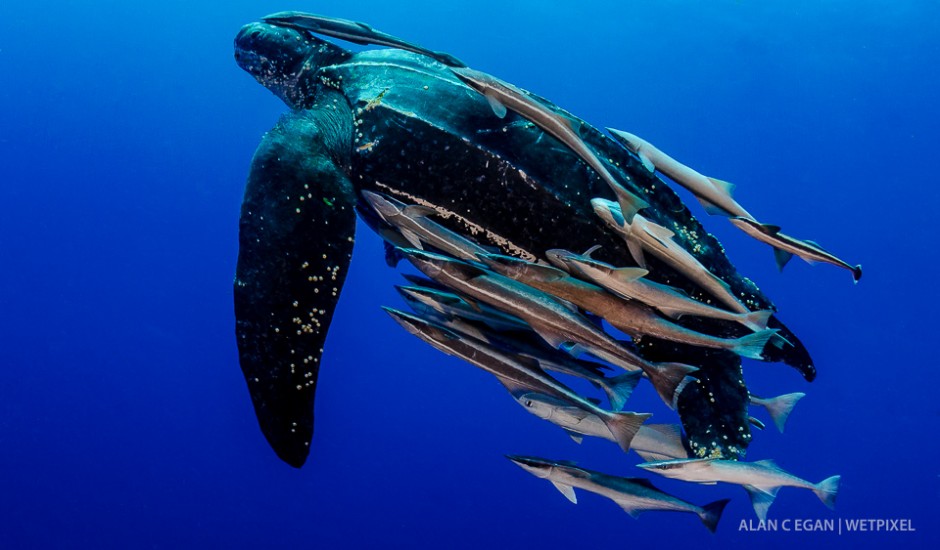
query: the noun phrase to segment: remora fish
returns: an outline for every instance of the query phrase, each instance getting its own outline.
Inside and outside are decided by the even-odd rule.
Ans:
[[[426,217],[438,213],[433,208],[417,205],[407,205],[393,198],[364,190],[362,194],[365,199],[385,222],[397,228],[404,238],[415,248],[423,249],[422,242],[446,253],[465,260],[476,261],[477,254],[484,254],[488,251],[469,239],[450,230]]]
[[[571,277],[565,272],[557,268],[535,264],[521,259],[495,254],[481,254],[480,259],[498,273],[572,303],[605,319],[613,326],[635,338],[647,335],[666,340],[703,347],[729,350],[743,357],[761,360],[764,347],[777,331],[773,329],[764,330],[732,340],[712,336],[691,330],[671,322],[657,315],[650,307],[635,301],[625,301],[612,296],[596,285]]]
[[[739,217],[734,217],[729,220],[740,229],[752,237],[773,247],[778,268],[782,270],[794,254],[811,264],[818,262],[828,263],[849,270],[852,274],[855,284],[859,281],[862,275],[861,264],[853,266],[833,255],[814,242],[807,240],[800,240],[780,232],[780,227],[772,225],[761,224],[751,219]]]
[[[525,334],[510,335],[506,334],[498,334],[490,330],[486,330],[460,318],[445,318],[439,323],[449,329],[506,350],[517,356],[533,359],[544,369],[583,379],[606,392],[612,410],[618,411],[622,409],[639,380],[642,371],[634,371],[608,378],[601,371],[602,364],[575,359],[566,353],[546,346],[543,341],[531,342],[524,339]]]
[[[549,295],[507,278],[451,258],[418,250],[409,249],[401,252],[425,275],[474,299],[479,300],[526,321],[531,328],[555,348],[573,345],[572,349],[583,349],[596,356],[628,370],[642,369],[666,404],[674,409],[676,397],[690,380],[686,375],[698,369],[679,363],[652,363],[629,351],[607,334],[592,324],[580,314],[567,308]]]
[[[750,312],[733,294],[728,284],[710,272],[691,254],[672,240],[674,233],[670,230],[653,222],[638,214],[634,215],[632,221],[622,216],[622,206],[604,199],[597,198],[590,200],[596,214],[609,226],[623,237],[631,254],[640,266],[645,268],[644,250],[649,251],[705,290],[723,304],[739,314]]]
[[[834,508],[840,479],[838,475],[830,477],[816,484],[811,483],[790,474],[779,468],[773,460],[764,460],[753,462],[744,462],[707,458],[642,463],[638,467],[654,471],[666,477],[692,482],[710,484],[721,482],[741,485],[750,495],[755,512],[762,521],[766,520],[766,515],[780,487],[789,486],[812,490],[827,507]]]
[[[445,65],[452,67],[465,67],[465,64],[450,54],[430,50],[377,30],[367,24],[350,20],[322,16],[300,12],[290,11],[283,11],[261,18],[267,23],[303,31],[307,31],[342,39],[359,45],[374,45],[387,46],[428,56]]]
[[[773,311],[765,310],[743,313],[732,312],[706,304],[692,298],[682,291],[667,285],[657,283],[646,278],[648,271],[641,268],[626,267],[618,268],[587,256],[556,249],[547,251],[546,256],[554,263],[602,287],[623,298],[637,300],[655,308],[668,317],[679,318],[685,315],[698,316],[736,322],[755,332],[766,328]]]
[[[743,207],[732,198],[733,185],[727,182],[707,177],[670,157],[648,142],[632,134],[611,128],[606,128],[616,141],[638,156],[646,167],[651,171],[658,170],[689,191],[698,199],[709,214],[718,214],[728,216],[737,216],[754,219]]]
[[[428,311],[433,311],[445,317],[454,316],[481,322],[496,330],[529,331],[529,327],[524,321],[485,304],[471,304],[459,296],[455,294],[424,287],[396,285],[396,289],[409,305],[419,313],[424,314]]]
[[[516,401],[528,412],[542,419],[550,422],[564,429],[574,441],[580,444],[585,435],[617,442],[601,418],[574,402],[532,391],[525,393],[517,393],[513,395]],[[625,453],[629,449],[623,449]],[[633,445],[631,441],[631,449]]]
[[[590,147],[582,139],[571,121],[567,118],[549,109],[525,92],[510,84],[488,74],[468,68],[460,68],[451,70],[460,80],[479,93],[486,97],[497,116],[504,117],[507,108],[523,117],[554,137],[576,154],[586,163],[613,189],[622,187]],[[634,196],[638,204],[646,205],[645,201]]]
[[[513,462],[536,477],[549,480],[561,493],[573,503],[578,503],[574,488],[586,490],[608,498],[617,504],[632,517],[636,518],[641,513],[647,511],[664,511],[687,512],[696,514],[709,531],[714,532],[723,510],[729,499],[720,500],[701,507],[668,494],[656,488],[650,481],[643,478],[626,478],[613,476],[577,467],[572,463],[553,461],[534,457],[516,456],[506,456]]]
[[[535,361],[506,354],[487,344],[455,333],[415,316],[389,308],[384,308],[401,326],[442,352],[462,359],[492,374],[512,392],[527,392],[535,390],[559,398],[575,402],[602,420],[618,444],[626,452],[639,427],[652,414],[641,414],[629,412],[613,412],[605,410],[579,396],[572,390],[545,373]]]
[[[764,407],[770,415],[779,432],[783,433],[787,419],[799,400],[805,396],[805,393],[800,392],[796,392],[777,396],[778,397],[764,399],[751,394],[750,401],[752,405]]]
[[[601,438],[616,442],[601,419],[589,411],[579,407],[576,403],[535,392],[530,392],[516,396],[516,401],[529,412],[564,429],[579,444],[583,435]],[[629,447],[648,461],[688,458],[689,455],[682,442],[679,425],[670,424],[644,425],[640,426]]]

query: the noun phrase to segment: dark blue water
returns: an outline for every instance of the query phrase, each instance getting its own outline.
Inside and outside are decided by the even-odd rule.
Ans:
[[[761,546],[928,547],[938,542],[938,383],[936,353],[938,167],[940,12],[936,1],[878,1],[438,2],[12,2],[0,3],[0,543],[1,548],[305,548],[612,548]],[[575,445],[561,431],[524,413],[494,380],[468,365],[444,356],[401,331],[378,307],[399,304],[378,238],[362,229],[321,370],[312,458],[299,472],[278,461],[260,434],[237,361],[231,290],[237,247],[237,220],[244,181],[253,150],[285,106],[233,64],[231,40],[241,25],[280,9],[299,9],[367,21],[378,28],[458,56],[469,64],[534,91],[596,125],[622,128],[645,137],[700,171],[738,183],[738,198],[753,212],[865,265],[865,278],[855,287],[845,271],[794,260],[783,275],[776,272],[770,251],[714,216],[705,220],[741,271],[758,282],[812,353],[820,375],[811,385],[785,365],[745,362],[746,382],[759,395],[806,391],[783,436],[770,429],[755,436],[748,459],[775,458],[783,468],[812,481],[842,474],[837,512],[828,511],[809,491],[782,488],[769,516],[782,519],[910,519],[916,533],[745,533],[739,522],[755,519],[743,490],[733,486],[700,487],[655,478],[656,485],[698,503],[732,497],[716,535],[709,535],[693,516],[651,512],[634,521],[607,499],[583,492],[577,507],[503,458],[507,452],[576,460],[586,467],[631,477],[636,460],[602,440]],[[636,397],[656,408],[656,422],[675,421],[649,394]]]

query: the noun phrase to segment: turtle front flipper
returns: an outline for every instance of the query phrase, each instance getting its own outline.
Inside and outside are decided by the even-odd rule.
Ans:
[[[313,409],[317,378],[326,336],[350,262],[355,231],[354,192],[342,167],[347,166],[352,118],[340,108],[287,114],[265,137],[254,156],[241,211],[239,256],[234,287],[236,330],[240,361],[261,429],[278,456],[293,467],[302,467],[308,455],[313,432]]]

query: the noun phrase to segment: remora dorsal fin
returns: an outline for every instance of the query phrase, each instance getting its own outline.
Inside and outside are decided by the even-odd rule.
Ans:
[[[635,484],[651,489],[658,490],[649,479],[646,478],[634,477],[623,478],[629,482]]]
[[[550,266],[532,263],[530,261],[527,266],[527,275],[542,281],[553,281],[569,277],[568,273],[560,269]]]
[[[645,232],[658,240],[666,246],[671,240],[674,237],[675,233],[667,228],[656,224],[650,223],[645,226]]]
[[[611,276],[619,281],[628,283],[637,281],[648,275],[649,271],[646,269],[640,268],[624,267],[622,268],[616,268],[611,271]]]
[[[313,433],[315,391],[325,340],[346,275],[353,247],[356,197],[351,193],[352,186],[318,135],[313,135],[311,128],[329,127],[352,134],[351,118],[336,109],[287,114],[264,138],[253,159],[241,211],[238,260],[234,288],[236,334],[240,363],[262,432],[280,458],[296,468],[305,464]],[[318,194],[311,200],[299,200],[310,188]],[[290,200],[271,199],[290,196]]]
[[[777,463],[772,459],[762,459],[764,460],[755,461],[751,464],[762,466],[771,469],[777,470],[781,470]]]
[[[592,246],[583,253],[584,257],[589,259],[591,258],[593,253],[602,248],[602,245],[598,244]]]
[[[777,235],[781,230],[780,226],[769,224],[760,224],[760,226],[764,232],[770,235]]]
[[[732,197],[733,192],[736,186],[729,182],[715,178],[707,177],[708,180],[723,194],[729,197]]]
[[[408,217],[415,218],[427,217],[438,213],[435,209],[427,206],[414,204],[416,205],[407,205],[402,211],[402,214]]]

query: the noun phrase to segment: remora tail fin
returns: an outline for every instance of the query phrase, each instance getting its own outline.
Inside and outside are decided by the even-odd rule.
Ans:
[[[814,489],[814,492],[825,505],[831,509],[834,509],[841,476],[837,475],[826,479],[817,484]]]
[[[803,398],[807,394],[800,392],[796,392],[778,396],[770,399],[761,399],[758,404],[766,409],[779,431],[783,433],[787,419],[799,400]]]
[[[699,516],[702,522],[710,532],[714,533],[723,511],[730,499],[724,499],[710,503],[704,506]]]
[[[616,412],[604,420],[607,427],[618,444],[624,452],[629,452],[630,444],[635,436],[641,425],[653,415],[646,413],[632,413]]]
[[[741,324],[756,332],[762,330],[766,329],[770,318],[775,313],[771,310],[760,310],[739,315]]]
[[[617,411],[622,410],[642,376],[642,371],[632,371],[603,381],[602,387],[608,397],[612,410]]]
[[[654,386],[661,399],[672,409],[676,409],[676,401],[681,392],[693,379],[687,376],[687,375],[699,369],[685,364],[668,362],[655,364],[653,369],[649,371],[645,371],[651,382]]]
[[[763,360],[762,352],[767,343],[778,331],[777,329],[767,329],[737,338],[731,350],[743,357],[760,360]]]

